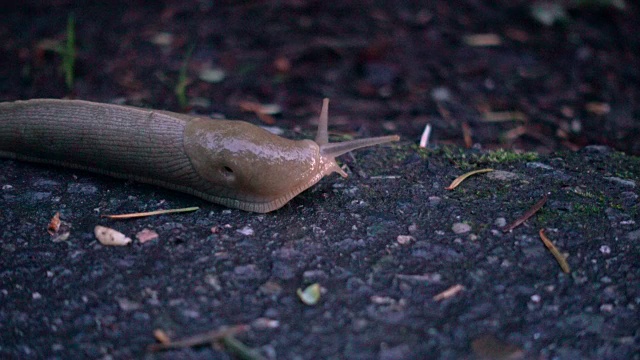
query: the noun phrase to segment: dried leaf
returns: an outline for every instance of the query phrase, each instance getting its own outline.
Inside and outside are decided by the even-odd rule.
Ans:
[[[57,233],[60,227],[60,222],[61,224],[60,217],[60,213],[58,212],[57,211],[50,221],[47,228],[48,233],[53,236]]]

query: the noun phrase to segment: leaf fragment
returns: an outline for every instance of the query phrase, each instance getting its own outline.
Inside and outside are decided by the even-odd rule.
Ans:
[[[301,288],[297,289],[297,294],[300,299],[304,304],[312,306],[317,304],[320,298],[321,294],[321,286],[317,283],[313,283],[315,284],[310,285],[303,290]]]
[[[48,233],[53,236],[57,233],[60,227],[61,222],[60,217],[60,213],[58,212],[57,211],[50,221],[47,228]]]

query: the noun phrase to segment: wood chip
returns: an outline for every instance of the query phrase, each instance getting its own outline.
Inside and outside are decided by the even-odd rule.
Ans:
[[[490,33],[485,34],[475,34],[464,36],[464,41],[467,45],[477,47],[497,46],[502,44],[502,40],[500,36],[496,34]]]

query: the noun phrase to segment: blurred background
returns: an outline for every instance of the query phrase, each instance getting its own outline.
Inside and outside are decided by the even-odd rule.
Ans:
[[[630,154],[640,155],[640,15],[638,2],[619,0],[516,1],[461,0],[457,1],[214,1],[210,0],[110,1],[26,0],[4,5],[0,15],[0,102],[32,98],[72,98],[125,104],[236,119],[312,134],[323,96],[331,98],[331,131],[341,135],[366,136],[396,133],[417,145],[426,125],[431,125],[430,144],[450,144],[487,149],[502,148],[546,153],[577,149],[590,144],[604,144]]]

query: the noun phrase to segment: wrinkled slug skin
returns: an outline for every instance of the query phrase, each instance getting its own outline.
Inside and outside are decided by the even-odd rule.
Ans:
[[[228,132],[229,126],[242,124],[243,130],[260,130],[261,137],[272,137],[293,142],[273,135],[259,128],[243,122],[202,119],[182,114],[76,100],[37,99],[0,104],[0,157],[60,165],[158,185],[199,196],[213,202],[250,211],[266,212],[271,210],[267,200],[259,199],[250,193],[249,203],[222,179],[215,179],[216,174],[211,175],[216,169],[206,169],[209,160],[193,159],[208,176],[204,178],[197,172],[185,150],[194,141],[184,134],[190,123],[206,125],[209,137],[217,138],[216,131]],[[208,142],[209,149],[224,153],[216,143]],[[189,134],[197,133],[197,128],[191,125]],[[202,152],[194,155],[206,157]]]
[[[246,122],[217,120],[169,112],[76,100],[33,99],[33,100],[0,103],[0,157],[59,165],[162,186],[194,195],[218,204],[253,212],[267,212],[280,208],[292,198],[317,182],[324,176],[336,172],[346,176],[336,163],[335,157],[355,149],[398,140],[397,136],[362,139],[339,143],[329,143],[326,138],[328,98],[324,100],[317,142],[306,140],[295,141],[279,137]]]

